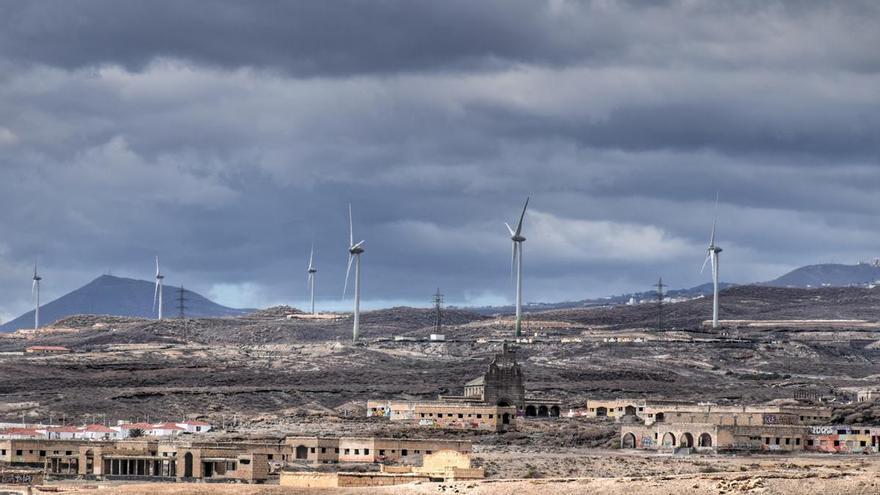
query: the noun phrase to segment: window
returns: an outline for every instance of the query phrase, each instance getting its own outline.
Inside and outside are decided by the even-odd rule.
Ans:
[[[406,449],[402,449],[401,451],[401,455],[403,456],[407,456],[408,454],[408,450]]]
[[[462,419],[464,417],[462,413],[459,413],[458,416],[459,419]]]
[[[0,449],[0,455],[1,455],[5,456],[6,454],[6,449]]]
[[[41,457],[45,457],[46,455],[46,451],[44,450],[40,450],[39,452],[39,456]]]
[[[809,446],[813,446],[814,444],[814,440],[810,439],[807,440],[807,445]]]
[[[489,414],[488,417],[489,419],[493,419],[493,414]]]
[[[226,470],[229,471],[233,471],[237,469],[237,466],[235,461],[227,461],[226,466]]]
[[[268,458],[269,460],[273,460],[273,454],[268,454]]]
[[[801,438],[796,438],[795,441],[795,445],[801,445]]]
[[[416,454],[420,454],[420,450],[415,450],[414,453]]]
[[[771,438],[767,437],[763,440],[765,440],[765,444],[768,445],[770,444],[770,439]]]
[[[840,442],[839,440],[835,440],[834,442],[834,446],[836,447],[840,446]]]
[[[326,449],[325,447],[321,447],[321,452],[322,454],[326,453]]]
[[[343,450],[345,455],[349,455],[350,451],[351,450],[347,448]]]
[[[314,453],[316,452],[316,448],[315,447],[311,447],[310,449],[310,453]]]
[[[240,459],[239,462],[243,465],[248,465],[250,464],[250,460],[248,459]]]
[[[354,449],[354,454],[356,455],[360,455],[360,449]]]
[[[481,419],[482,418],[482,414],[478,414],[476,415],[477,419]]]
[[[370,454],[370,450],[367,448],[365,448],[364,451],[364,455],[368,455]]]
[[[425,413],[420,413],[420,417],[423,418],[425,417]]]
[[[385,450],[380,448],[379,453],[380,456],[384,456],[385,454]]]
[[[452,413],[448,413],[448,414],[447,416],[451,418],[452,416],[453,418],[453,414]]]
[[[428,455],[432,454],[432,451],[430,450],[426,450],[426,454]]]
[[[859,442],[861,447],[866,447],[866,442],[867,441],[863,440]]]
[[[785,438],[785,443],[786,445],[790,445],[790,440],[792,439],[788,438]]]
[[[775,438],[775,443],[776,445],[780,445],[780,438],[778,437]]]
[[[336,448],[335,449],[335,453],[338,454],[339,454],[340,451],[338,447]]]
[[[34,451],[33,450],[29,450],[29,454],[33,454]]]
[[[22,456],[23,454],[23,450],[18,449],[17,451],[16,449],[16,456]]]

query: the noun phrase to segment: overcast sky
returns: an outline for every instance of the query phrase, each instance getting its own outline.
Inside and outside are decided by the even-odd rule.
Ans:
[[[0,1],[0,320],[29,310],[32,261],[40,260],[45,300],[56,298],[106,272],[151,280],[153,255],[161,256],[169,285],[182,284],[230,306],[304,305],[309,246],[316,247],[319,306],[339,308],[347,256],[347,203],[353,203],[356,240],[365,239],[363,294],[367,308],[401,303],[425,305],[438,286],[453,304],[501,304],[513,301],[509,237],[503,222],[514,222],[527,195],[533,198],[524,226],[525,300],[571,300],[648,289],[659,275],[676,289],[709,281],[699,270],[709,235],[716,190],[720,195],[721,279],[731,282],[766,281],[802,264],[858,261],[880,255],[880,3],[872,1],[635,1],[443,0],[199,2],[161,1]]]

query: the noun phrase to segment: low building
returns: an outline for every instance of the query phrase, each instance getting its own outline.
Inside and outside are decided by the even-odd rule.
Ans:
[[[516,408],[512,406],[501,406],[476,403],[437,401],[396,401],[390,402],[368,401],[367,408],[369,415],[386,417],[392,421],[408,421],[415,425],[430,428],[483,430],[490,431],[504,431],[515,428]]]
[[[61,354],[73,352],[69,348],[61,346],[30,346],[25,349],[26,353],[53,354]]]
[[[848,453],[852,454],[865,453],[872,453],[880,451],[880,427],[835,425],[831,426],[811,426],[804,450],[811,451],[833,453]]]
[[[648,425],[658,422],[676,422],[707,423],[727,425],[795,424],[799,425],[826,424],[831,420],[831,408],[823,406],[789,405],[748,405],[726,406],[711,404],[697,404],[678,401],[648,401],[644,399],[617,399],[613,400],[588,400],[585,409],[587,417],[607,417],[619,420],[628,416],[641,421]]]
[[[442,450],[449,450],[465,454],[472,453],[472,444],[468,441],[429,439],[399,439],[368,437],[340,437],[336,438],[316,437],[288,437],[285,441],[286,445],[290,446],[292,455],[289,459],[317,464],[338,463],[387,463],[420,464],[424,456]]]
[[[454,451],[443,450],[432,454],[425,455],[421,466],[394,466],[382,465],[379,473],[373,472],[359,473],[343,472],[331,473],[282,471],[280,477],[280,485],[301,488],[369,487],[432,481],[453,481],[485,478],[484,469],[471,467],[470,455]]]

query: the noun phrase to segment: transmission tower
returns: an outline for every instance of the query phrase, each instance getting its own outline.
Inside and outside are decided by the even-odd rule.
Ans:
[[[662,282],[662,277],[660,277],[657,284],[655,285],[657,294],[658,316],[658,331],[662,331],[663,327],[663,307],[664,293],[663,289],[667,286]]]
[[[436,312],[435,329],[435,334],[440,334],[442,326],[442,305],[444,301],[444,296],[438,287],[437,291],[433,297],[433,303],[435,307]]]
[[[178,291],[178,305],[179,313],[178,317],[181,319],[185,319],[186,303],[185,291],[183,286],[181,285]]]

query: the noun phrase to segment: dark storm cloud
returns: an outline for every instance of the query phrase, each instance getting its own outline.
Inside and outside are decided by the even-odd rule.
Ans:
[[[48,296],[57,296],[110,269],[118,274],[150,278],[154,254],[161,254],[169,280],[243,307],[305,300],[305,259],[313,241],[317,247],[319,296],[324,305],[339,306],[346,259],[346,203],[354,203],[356,237],[366,239],[364,296],[368,304],[425,303],[438,285],[459,305],[510,302],[509,244],[503,222],[513,220],[527,193],[533,195],[525,248],[527,301],[573,299],[648,288],[659,274],[677,288],[707,281],[699,273],[716,191],[721,195],[719,240],[724,248],[723,279],[740,282],[769,279],[800,264],[824,261],[852,262],[874,256],[880,243],[877,203],[880,124],[879,8],[875,2],[571,2],[157,2],[112,1],[0,2],[0,261],[0,315],[8,318],[28,307],[30,263],[40,258]]]

